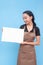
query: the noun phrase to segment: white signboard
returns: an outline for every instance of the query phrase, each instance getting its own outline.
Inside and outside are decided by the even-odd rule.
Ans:
[[[3,29],[1,41],[6,42],[15,42],[19,43],[23,42],[24,34],[24,29],[13,28],[3,27]]]

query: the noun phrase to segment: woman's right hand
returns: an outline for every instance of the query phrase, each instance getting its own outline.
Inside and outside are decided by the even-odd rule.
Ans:
[[[21,42],[21,44],[26,44],[28,42],[23,41],[25,42]]]

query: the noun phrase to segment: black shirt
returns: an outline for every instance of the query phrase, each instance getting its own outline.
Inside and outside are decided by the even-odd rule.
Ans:
[[[35,34],[36,36],[40,36],[40,31],[38,27],[34,26],[33,25],[33,29],[29,32],[32,32],[35,27]],[[28,32],[26,24],[24,24],[19,27],[22,29],[24,29],[24,31]],[[24,28],[25,26],[25,30]]]

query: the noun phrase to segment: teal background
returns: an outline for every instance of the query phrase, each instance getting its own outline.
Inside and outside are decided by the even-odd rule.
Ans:
[[[20,45],[16,43],[10,43],[6,42],[8,43],[1,42],[2,28],[2,27],[6,26],[7,27],[13,27],[11,28],[15,27],[13,28],[19,28],[21,24],[22,25],[24,23],[22,17],[22,12],[26,10],[30,10],[34,13],[35,19],[35,21],[37,25],[40,29],[41,36],[40,39],[40,46],[35,46],[36,51],[37,65],[43,65],[43,0],[0,0],[0,65],[17,65],[17,59],[19,47]]]

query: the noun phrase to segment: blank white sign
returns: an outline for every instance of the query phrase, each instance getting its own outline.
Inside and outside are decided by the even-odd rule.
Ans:
[[[1,41],[6,42],[15,42],[19,43],[23,42],[24,34],[24,29],[13,28],[3,27],[3,29]]]

